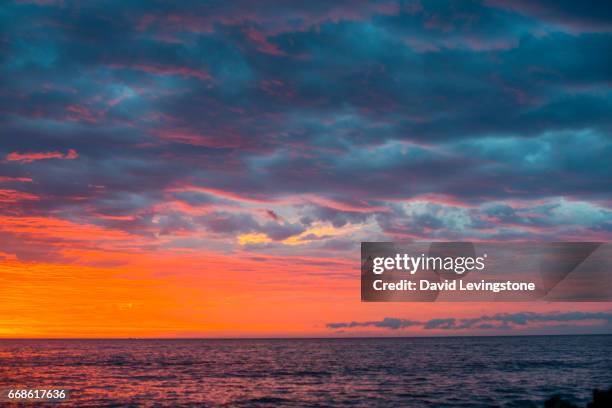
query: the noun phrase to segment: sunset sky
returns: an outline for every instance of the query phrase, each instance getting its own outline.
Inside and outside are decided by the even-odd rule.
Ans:
[[[612,234],[612,9],[607,2],[541,1],[420,1],[215,1],[201,2],[37,0],[3,2],[0,6],[0,337],[208,337],[612,333],[611,303],[360,303],[360,241],[610,241]]]

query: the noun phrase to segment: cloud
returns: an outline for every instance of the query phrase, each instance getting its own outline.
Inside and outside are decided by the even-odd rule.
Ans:
[[[4,176],[0,176],[0,182],[7,183],[13,182],[28,183],[32,182],[32,179],[28,177],[18,177]]]
[[[38,196],[25,192],[15,190],[11,189],[0,189],[0,205],[10,203],[17,203],[26,200],[39,200]]]
[[[454,327],[456,323],[456,319],[452,318],[448,318],[444,319],[432,319],[426,322],[423,327],[426,329],[449,329]]]
[[[327,326],[328,328],[337,329],[354,328],[363,327],[367,327],[386,328],[395,330],[409,327],[422,325],[419,321],[406,320],[408,319],[389,318],[387,317],[380,321],[375,321],[357,322],[355,321],[347,323],[328,323]]]
[[[57,159],[72,160],[78,158],[77,152],[73,149],[69,149],[67,153],[63,154],[60,152],[55,151],[51,152],[39,152],[21,153],[15,152],[9,153],[6,157],[6,161],[15,161],[23,163],[29,163],[34,161],[50,159]]]
[[[612,322],[612,311],[594,312],[587,312],[578,311],[574,312],[557,312],[541,313],[531,312],[503,313],[492,315],[485,315],[473,318],[437,318],[424,321],[416,321],[398,318],[387,317],[378,321],[365,321],[361,322],[355,321],[345,323],[341,322],[329,323],[325,326],[331,329],[348,329],[366,327],[371,327],[395,330],[411,327],[419,327],[426,330],[467,330],[472,329],[493,330],[526,327],[544,323],[551,323],[559,325],[572,324],[587,322],[594,326],[610,326]]]
[[[588,4],[583,4],[568,0],[557,1],[553,0],[548,0],[528,1],[522,0],[510,2],[506,2],[497,0],[487,0],[486,3],[492,6],[520,13],[525,15],[543,19],[549,22],[563,26],[573,32],[587,32],[591,31],[596,32],[600,31],[604,32],[608,32],[612,31],[612,13],[605,1],[595,1]]]
[[[611,235],[609,189],[612,119],[611,37],[605,13],[599,5],[547,2],[407,1],[285,3],[269,0],[257,5],[240,1],[240,8],[216,1],[204,6],[162,2],[110,2],[101,14],[99,5],[9,3],[0,14],[0,75],[10,79],[0,90],[0,125],[3,133],[0,165],[1,183],[32,179],[18,190],[39,199],[19,200],[19,210],[30,216],[57,216],[151,237],[190,233],[207,237],[187,244],[205,246],[208,238],[236,245],[238,235],[263,234],[272,241],[252,250],[279,251],[280,242],[302,235],[313,225],[345,229],[345,234],[300,241],[303,249],[348,248],[354,239],[609,240]]]
[[[453,237],[460,239],[491,239],[495,240],[529,238],[538,237],[545,240],[553,240],[559,236],[586,236],[590,234],[595,237],[599,231],[611,229],[609,219],[612,214],[611,210],[604,206],[587,202],[562,199],[518,201],[490,201],[478,206],[453,203],[436,202],[429,198],[426,197],[392,205],[393,212],[377,214],[376,219],[382,229],[397,237],[427,237],[437,239]]]

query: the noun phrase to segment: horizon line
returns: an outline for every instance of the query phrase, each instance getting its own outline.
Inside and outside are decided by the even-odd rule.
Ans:
[[[304,336],[294,337],[9,337],[0,337],[0,341],[5,340],[334,340],[357,339],[420,339],[443,338],[465,338],[510,337],[551,337],[574,336],[612,336],[612,332],[608,333],[596,333],[536,334],[510,334],[488,335],[450,335],[428,336],[336,336],[324,337],[318,336],[308,337]]]

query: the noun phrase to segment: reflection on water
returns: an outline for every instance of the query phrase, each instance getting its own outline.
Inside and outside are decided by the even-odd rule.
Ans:
[[[81,405],[126,404],[149,405],[153,400],[169,406],[195,404],[217,406],[225,404],[233,406],[333,405],[374,406],[542,406],[544,400],[556,393],[571,401],[584,404],[589,399],[592,387],[606,388],[612,384],[612,336],[543,336],[538,337],[355,339],[253,340],[0,340],[0,387],[65,387],[70,389],[72,402]]]

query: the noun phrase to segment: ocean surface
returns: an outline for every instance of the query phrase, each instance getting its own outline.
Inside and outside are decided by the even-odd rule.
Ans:
[[[607,388],[612,385],[612,336],[540,336],[532,337],[413,338],[357,339],[237,340],[0,340],[0,387],[67,388],[71,390],[70,402],[53,405],[104,406],[149,406],[155,403],[162,406],[344,406],[365,407],[388,406],[417,407],[433,406],[470,407],[474,406],[541,407],[548,397],[556,393],[575,403],[587,404],[593,388]]]

